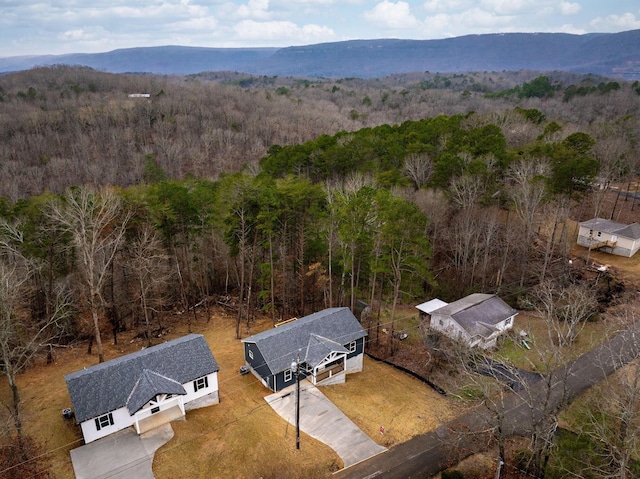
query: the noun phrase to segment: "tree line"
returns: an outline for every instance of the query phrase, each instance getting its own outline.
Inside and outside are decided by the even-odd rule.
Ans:
[[[192,176],[217,180],[223,172],[238,172],[248,166],[254,167],[273,145],[298,145],[323,136],[443,116],[494,117],[488,122],[501,127],[508,149],[528,144],[541,133],[542,118],[553,120],[564,129],[564,135],[581,130],[598,140],[634,141],[638,127],[638,95],[634,86],[591,76],[554,72],[543,77],[535,72],[481,72],[449,75],[426,72],[391,76],[383,79],[331,79],[315,80],[280,77],[259,77],[228,73],[206,73],[184,77],[148,75],[115,75],[84,68],[57,65],[4,75],[0,80],[0,195],[15,200],[49,191],[60,195],[69,186],[90,184],[97,186],[112,184],[128,187],[144,181],[146,160],[151,156],[172,180]],[[539,84],[552,86],[558,94],[548,97],[490,94],[508,91],[520,85],[527,90]],[[537,122],[515,111],[539,111]],[[130,93],[149,93],[150,98],[128,98]]]
[[[567,255],[566,242],[570,212],[599,176],[598,192],[636,171],[625,150],[615,149],[599,156],[595,139],[583,132],[566,134],[555,121],[536,125],[540,133],[531,143],[510,150],[501,127],[475,115],[440,117],[323,136],[299,145],[272,146],[259,165],[261,170],[223,174],[217,181],[194,178],[172,181],[153,155],[147,155],[143,182],[126,188],[71,187],[61,194],[48,193],[19,200],[0,201],[0,214],[14,235],[13,252],[27,259],[25,307],[33,321],[50,320],[61,290],[76,313],[56,324],[60,340],[86,336],[102,360],[100,326],[103,314],[108,319],[115,342],[121,329],[141,326],[148,338],[161,310],[179,307],[189,320],[198,321],[198,306],[208,306],[213,296],[237,297],[237,337],[243,320],[249,326],[253,310],[269,311],[274,321],[337,305],[355,306],[357,300],[392,304],[438,294],[448,299],[473,290],[492,290],[517,299],[520,290],[547,278],[556,255]],[[552,218],[552,229],[541,244],[542,217]],[[594,217],[602,213],[597,195],[589,194]],[[8,310],[7,321],[16,313]]]

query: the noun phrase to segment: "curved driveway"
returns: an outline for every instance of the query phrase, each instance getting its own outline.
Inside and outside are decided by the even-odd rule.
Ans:
[[[334,450],[343,461],[345,467],[351,466],[387,450],[373,441],[341,411],[317,388],[305,379],[300,386],[300,429],[310,436],[326,444]],[[276,412],[291,424],[295,426],[295,384],[264,398]]]

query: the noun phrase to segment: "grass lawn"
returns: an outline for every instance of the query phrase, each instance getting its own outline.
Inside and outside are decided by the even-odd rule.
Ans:
[[[526,312],[520,312],[515,319],[513,328],[508,338],[507,337],[491,355],[495,358],[509,363],[519,368],[531,371],[547,372],[544,363],[546,355],[552,348],[547,326],[541,318]],[[567,361],[575,358],[591,349],[606,339],[606,326],[603,321],[584,323],[584,327],[577,338],[565,351]],[[526,340],[530,350],[524,346],[521,340],[520,331],[527,332]]]
[[[154,473],[157,479],[177,477],[204,478],[324,478],[343,466],[340,458],[327,446],[302,433],[300,450],[295,450],[295,428],[288,424],[267,405],[263,398],[271,393],[251,375],[240,376],[238,369],[243,363],[242,344],[234,338],[235,328],[234,318],[220,310],[216,310],[209,321],[202,320],[192,325],[192,332],[204,334],[219,365],[220,404],[187,412],[186,420],[173,422],[174,438],[157,451],[154,462]],[[365,358],[364,372],[349,375],[345,384],[325,387],[321,390],[374,440],[385,446],[395,445],[432,428],[453,416],[449,401],[419,381],[386,365]],[[71,406],[63,375],[97,363],[97,356],[86,356],[86,343],[58,352],[55,364],[46,365],[41,360],[18,378],[25,430],[48,450],[52,474],[59,479],[74,478],[69,451],[82,444],[80,428],[62,418],[61,409]],[[146,344],[131,340],[132,334],[121,334],[118,346],[109,343],[109,337],[105,337],[105,357],[109,359],[138,350]],[[171,332],[162,340],[172,339],[187,334],[187,326],[175,320],[169,327]],[[261,319],[252,325],[250,335],[272,327],[270,319]],[[0,385],[0,399],[7,404],[10,398],[7,384],[3,381]],[[384,436],[379,431],[380,425],[386,427]],[[242,336],[249,335],[243,325]]]

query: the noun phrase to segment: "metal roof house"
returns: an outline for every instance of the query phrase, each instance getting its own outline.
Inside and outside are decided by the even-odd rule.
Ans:
[[[577,244],[587,247],[591,250],[596,249],[604,251],[608,253],[629,257],[633,256],[640,248],[640,224],[634,223],[628,225],[600,218],[594,218],[587,221],[581,222],[578,235]]]
[[[494,347],[498,337],[512,327],[517,311],[504,302],[501,298],[493,294],[475,293],[431,311],[430,327],[454,339],[462,341],[471,347],[477,346],[484,349]]]
[[[68,374],[65,378],[76,418],[82,429],[85,444],[131,426],[140,434],[173,420],[183,418],[186,410],[219,402],[217,374],[219,367],[202,335],[192,334]]]
[[[331,384],[344,382],[347,373],[362,371],[363,365],[364,341],[367,334],[358,321],[348,308],[330,308],[290,322],[247,338],[243,339],[245,362],[253,374],[268,388],[275,392],[295,383],[296,379],[291,363],[299,363],[299,376],[307,378],[314,384]]]

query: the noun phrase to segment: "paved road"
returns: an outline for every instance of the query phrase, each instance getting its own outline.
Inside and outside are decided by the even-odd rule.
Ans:
[[[581,393],[640,355],[640,327],[639,323],[555,371],[552,375],[534,384],[530,389],[507,394],[501,403],[506,435],[525,434],[529,431],[534,420],[539,420],[551,408],[532,407],[528,404],[540,405],[546,402],[556,410],[562,409]],[[337,472],[333,479],[404,479],[429,477],[469,456],[486,448],[483,435],[478,432],[494,427],[496,423],[495,415],[487,407],[480,407],[464,416],[423,435],[416,437],[373,458]]]

